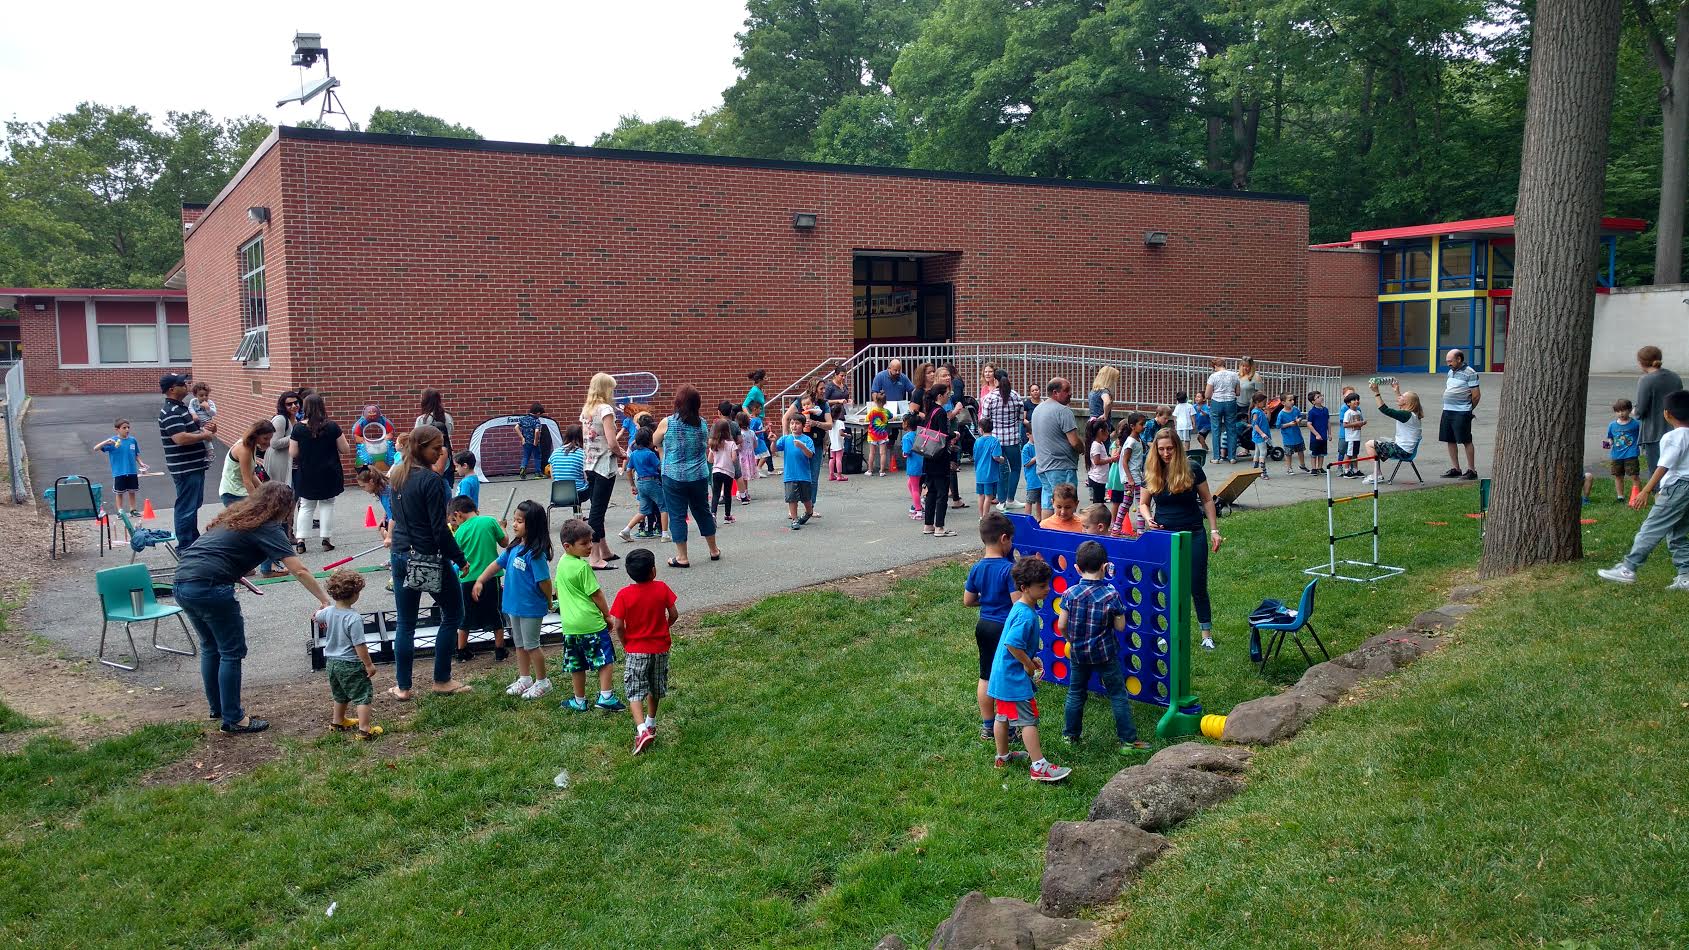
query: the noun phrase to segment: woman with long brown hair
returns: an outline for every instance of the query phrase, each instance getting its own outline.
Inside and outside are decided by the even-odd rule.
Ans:
[[[276,397],[275,413],[269,420],[274,434],[264,455],[263,464],[270,481],[291,486],[292,459],[290,453],[292,427],[297,423],[300,409],[300,398],[297,390],[286,390]]]
[[[327,417],[325,402],[320,394],[312,393],[303,399],[304,420],[292,429],[289,450],[297,469],[293,487],[301,501],[295,523],[296,551],[301,554],[306,552],[305,535],[314,520],[319,522],[319,536],[323,551],[333,551],[334,503],[345,487],[341,458],[352,453],[350,444],[338,425]]]
[[[453,440],[454,420],[451,414],[444,409],[441,393],[437,389],[427,388],[422,391],[419,402],[419,414],[413,422],[413,428],[424,426],[431,426],[441,431],[443,438],[443,448],[442,457],[449,460],[454,456]],[[442,473],[448,485],[453,483],[453,468],[448,464]]]
[[[422,593],[429,593],[441,614],[434,652],[433,693],[452,694],[470,691],[471,687],[451,679],[451,631],[457,630],[462,616],[461,586],[448,566],[466,567],[466,560],[446,522],[450,491],[434,467],[443,455],[443,435],[439,429],[424,425],[411,430],[404,458],[389,473],[392,496],[390,564],[397,618],[395,629],[395,685],[387,691],[397,700],[411,700],[415,629]]]
[[[1202,466],[1188,462],[1184,447],[1171,428],[1163,428],[1156,433],[1145,466],[1145,486],[1139,502],[1140,513],[1149,530],[1187,531],[1192,533],[1190,589],[1202,636],[1202,648],[1213,649],[1211,608],[1208,586],[1208,556],[1218,551],[1222,542],[1215,505]],[[1202,535],[1204,519],[1210,528],[1207,538]]]
[[[665,507],[668,511],[670,535],[677,554],[666,561],[671,568],[689,568],[687,514],[689,510],[699,534],[707,543],[712,561],[719,560],[720,553],[716,540],[716,523],[707,501],[710,471],[707,425],[701,417],[701,395],[695,387],[685,383],[675,393],[673,413],[657,425],[654,441],[662,456],[661,468]]]
[[[246,714],[240,703],[242,661],[247,651],[244,620],[233,586],[262,561],[279,561],[322,606],[330,605],[329,598],[293,550],[286,525],[294,510],[295,495],[288,486],[268,481],[220,513],[194,545],[180,551],[180,559],[174,575],[174,598],[196,631],[200,644],[200,669],[211,718],[220,720],[220,731],[235,734],[263,731],[269,723]]]

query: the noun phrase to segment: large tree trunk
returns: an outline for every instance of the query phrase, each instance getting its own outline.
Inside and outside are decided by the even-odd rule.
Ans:
[[[1492,501],[1486,526],[1481,574],[1489,578],[1539,563],[1568,561],[1582,558],[1579,494],[1605,164],[1620,24],[1620,0],[1542,0],[1535,18],[1517,209],[1517,262],[1507,373],[1498,420]]]
[[[1662,164],[1660,200],[1656,231],[1657,238],[1653,280],[1655,284],[1675,284],[1681,281],[1686,200],[1689,196],[1689,2],[1682,2],[1676,11],[1674,50],[1667,50],[1659,38],[1650,35],[1650,45],[1663,81],[1661,93],[1662,127]],[[1651,21],[1645,27],[1652,29]]]

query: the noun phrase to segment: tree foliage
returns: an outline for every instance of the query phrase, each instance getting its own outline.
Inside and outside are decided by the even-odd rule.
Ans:
[[[375,133],[427,136],[479,140],[483,138],[476,130],[468,126],[451,123],[437,117],[413,110],[389,110],[378,106],[373,111],[364,131]]]

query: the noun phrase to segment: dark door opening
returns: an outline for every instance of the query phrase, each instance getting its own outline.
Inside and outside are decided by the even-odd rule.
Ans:
[[[911,254],[903,256],[855,256],[853,263],[853,285],[854,299],[853,332],[856,349],[872,344],[901,343],[942,343],[950,341],[953,328],[953,296],[951,283],[927,283],[923,279],[923,257]]]

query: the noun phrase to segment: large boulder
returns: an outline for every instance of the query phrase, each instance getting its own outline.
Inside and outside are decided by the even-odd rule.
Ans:
[[[1369,639],[1352,651],[1334,659],[1332,663],[1355,671],[1362,681],[1377,679],[1389,675],[1442,646],[1443,641],[1419,631],[1402,628],[1396,628]]]
[[[1437,608],[1435,612],[1458,619],[1475,611],[1479,608],[1474,604],[1461,602],[1452,602]]]
[[[1247,769],[1254,754],[1251,748],[1221,746],[1197,741],[1188,741],[1167,747],[1154,754],[1145,764],[1152,767],[1173,768],[1179,767],[1231,774],[1242,773]]]
[[[940,925],[929,945],[929,950],[1039,950],[1061,946],[1069,941],[1094,931],[1095,926],[1087,921],[1047,917],[1025,901],[1007,898],[990,898],[975,890],[959,901],[950,917]]]
[[[1416,631],[1445,631],[1453,628],[1459,623],[1459,617],[1435,609],[1419,613],[1408,623],[1408,629]]]
[[[1112,820],[1125,821],[1147,831],[1165,830],[1234,795],[1244,787],[1244,782],[1237,777],[1193,768],[1152,766],[1145,764],[1129,767],[1119,772],[1106,784],[1092,804],[1088,816],[1091,821]]]
[[[1332,703],[1321,696],[1293,691],[1259,698],[1242,703],[1227,714],[1222,738],[1228,742],[1256,745],[1269,745],[1289,738],[1301,730],[1312,718]]]
[[[1051,827],[1038,909],[1049,915],[1068,916],[1083,908],[1111,902],[1117,898],[1126,884],[1169,846],[1167,840],[1159,835],[1144,831],[1126,821],[1103,820],[1082,822],[1057,822]]]
[[[1316,696],[1329,703],[1334,703],[1360,681],[1360,676],[1354,669],[1328,661],[1310,667],[1291,691],[1303,694]]]

